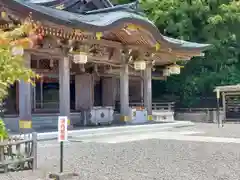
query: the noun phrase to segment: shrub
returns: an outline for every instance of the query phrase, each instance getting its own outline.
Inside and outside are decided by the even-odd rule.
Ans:
[[[5,124],[3,120],[1,118],[0,120],[0,138],[3,139],[7,139],[8,137],[8,132],[5,126]]]

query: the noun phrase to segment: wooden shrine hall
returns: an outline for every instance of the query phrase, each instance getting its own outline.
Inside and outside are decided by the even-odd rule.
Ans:
[[[1,28],[5,32],[15,26],[29,26],[24,31],[23,36],[31,40],[30,46],[24,46],[24,56],[27,67],[31,68],[41,76],[40,80],[36,80],[36,86],[21,81],[14,86],[15,89],[12,101],[18,119],[23,120],[35,121],[33,117],[35,113],[59,113],[64,116],[68,116],[73,126],[76,122],[72,121],[71,112],[82,112],[90,109],[96,106],[109,106],[115,108],[116,102],[120,101],[120,114],[123,121],[129,120],[129,101],[143,101],[144,106],[150,120],[152,113],[152,77],[163,79],[172,74],[180,74],[180,67],[175,62],[182,60],[189,60],[195,56],[203,56],[203,51],[211,46],[208,44],[200,44],[171,38],[162,35],[157,28],[139,9],[137,1],[129,4],[119,5],[114,5],[108,0],[47,0],[43,1],[35,0],[0,0],[1,18]]]

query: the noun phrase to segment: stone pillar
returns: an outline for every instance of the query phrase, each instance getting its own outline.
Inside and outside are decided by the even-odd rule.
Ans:
[[[152,76],[151,72],[152,74],[151,66],[147,66],[147,67],[144,72],[144,107],[147,109],[148,115],[149,120],[151,120],[152,116],[152,77],[150,76]]]
[[[102,79],[102,105],[105,106],[115,106],[116,95],[117,91],[116,93],[116,87],[117,83],[116,78],[112,77],[107,77]]]
[[[67,116],[70,122],[70,66],[69,57],[64,57],[64,58],[59,60],[59,107],[60,115],[63,116]]]
[[[75,78],[75,106],[76,110],[87,110],[92,108],[94,104],[94,79],[92,75],[93,74],[89,74],[85,73],[85,74],[76,75]]]
[[[120,77],[120,108],[121,120],[124,121],[128,121],[129,119],[128,115],[129,113],[129,83],[128,68],[128,64],[126,64],[124,63],[121,68]]]
[[[32,94],[31,92],[32,87],[31,83],[25,82],[22,79],[19,83],[19,117],[20,119],[19,124],[19,128],[26,131],[27,128],[29,130],[32,129],[32,96],[31,98]],[[25,53],[24,56],[25,65],[27,68],[31,68],[31,54],[27,53]]]

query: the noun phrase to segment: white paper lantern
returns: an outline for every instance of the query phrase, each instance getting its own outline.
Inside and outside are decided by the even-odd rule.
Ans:
[[[146,68],[146,62],[144,61],[135,61],[134,64],[134,69],[137,70],[145,70]]]
[[[163,76],[170,76],[171,74],[169,68],[167,66],[167,68],[163,70]]]
[[[78,54],[74,54],[73,57],[73,62],[77,64],[86,64],[88,60],[87,54],[82,52]]]
[[[19,46],[16,46],[12,48],[11,51],[12,55],[15,56],[23,56],[24,55],[24,51],[23,47]]]
[[[181,70],[180,71],[180,66],[178,65],[171,65],[170,67],[169,65],[170,74],[180,74]]]

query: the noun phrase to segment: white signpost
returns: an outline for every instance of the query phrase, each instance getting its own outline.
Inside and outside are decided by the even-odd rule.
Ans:
[[[68,117],[66,116],[59,116],[58,119],[58,141],[60,142],[67,141],[68,139],[68,133],[67,129],[68,123]]]
[[[68,133],[67,129],[68,125],[68,117],[66,116],[59,116],[58,119],[58,140],[60,143],[60,173],[64,172],[63,171],[63,142],[68,140]]]

